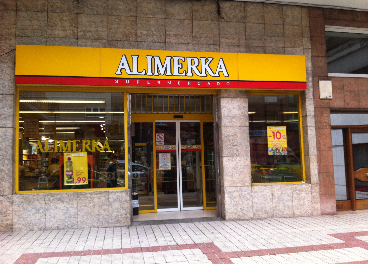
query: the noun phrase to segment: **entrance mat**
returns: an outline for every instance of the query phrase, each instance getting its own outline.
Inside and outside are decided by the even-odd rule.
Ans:
[[[131,224],[131,226],[153,225],[173,224],[184,223],[200,222],[217,221],[226,221],[219,217],[202,217],[200,218],[194,218],[174,219],[157,220],[141,221],[133,221]]]

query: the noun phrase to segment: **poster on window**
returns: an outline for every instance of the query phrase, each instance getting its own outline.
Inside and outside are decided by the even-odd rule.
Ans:
[[[286,130],[286,126],[268,126],[267,128],[268,148],[268,155],[287,155],[287,141]]]
[[[171,170],[171,154],[169,153],[159,153],[159,170]]]
[[[80,152],[76,153],[64,153],[64,185],[81,185],[88,184],[88,168],[87,153],[85,152]]]
[[[23,124],[24,130],[24,137],[26,138],[30,137],[37,138],[39,137],[39,120],[37,119],[25,119],[24,122],[24,126]]]

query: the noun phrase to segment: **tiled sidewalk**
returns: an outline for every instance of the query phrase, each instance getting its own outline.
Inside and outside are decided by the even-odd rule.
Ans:
[[[0,232],[0,263],[28,263],[135,263],[149,264],[154,263],[286,263],[294,264],[301,263],[368,263],[368,212],[357,214],[291,218],[281,218],[241,221],[207,221],[158,225],[150,225],[110,228],[99,228],[39,231]]]

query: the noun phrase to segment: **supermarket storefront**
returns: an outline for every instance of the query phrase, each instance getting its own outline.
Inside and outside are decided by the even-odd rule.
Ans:
[[[254,205],[254,190],[263,190],[266,194],[275,189],[273,185],[308,192],[303,148],[302,105],[301,95],[307,87],[304,56],[286,55],[215,53],[64,47],[38,46],[17,46],[16,61],[17,108],[16,173],[16,199],[30,198],[18,214],[25,212],[27,207],[38,208],[42,196],[46,214],[56,211],[55,225],[63,225],[61,214],[72,221],[74,226],[107,226],[128,225],[131,220],[131,192],[138,192],[141,213],[181,210],[218,209],[219,214],[226,219],[244,219],[252,217],[234,212],[232,207],[246,199]],[[252,216],[257,217],[255,206],[252,206]],[[15,224],[15,228],[22,229],[23,224]],[[235,188],[239,195],[232,195]]]

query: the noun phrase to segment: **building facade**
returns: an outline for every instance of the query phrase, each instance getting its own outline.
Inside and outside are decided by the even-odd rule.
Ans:
[[[365,28],[367,21],[367,12],[264,3],[221,1],[79,1],[3,1],[0,5],[1,34],[0,57],[1,168],[0,173],[0,230],[34,230],[71,228],[125,226],[132,222],[132,191],[139,194],[140,213],[158,213],[170,210],[199,210],[216,209],[218,215],[227,220],[278,217],[291,217],[336,213],[335,183],[341,179],[335,173],[343,168],[332,150],[348,148],[338,140],[349,133],[351,124],[338,123],[345,118],[341,115],[364,110],[365,105],[358,91],[364,87],[364,77],[332,77],[327,69],[326,41],[325,30],[337,31],[326,26]],[[347,197],[337,204],[337,208],[354,209],[345,205],[353,200]],[[338,122],[333,126],[331,113],[336,113]],[[332,79],[332,96],[328,93]]]

